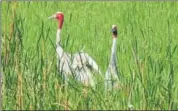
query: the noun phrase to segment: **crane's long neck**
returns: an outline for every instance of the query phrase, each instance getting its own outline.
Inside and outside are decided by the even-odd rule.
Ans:
[[[113,62],[115,65],[116,59],[116,46],[117,38],[113,38],[113,40],[111,52],[111,57],[110,61],[113,65]]]
[[[59,57],[60,58],[61,58],[64,52],[62,47],[60,45],[60,37],[61,29],[58,29],[56,35],[56,50]]]
[[[61,29],[57,29],[56,38],[56,45],[57,47],[60,43],[60,37]]]

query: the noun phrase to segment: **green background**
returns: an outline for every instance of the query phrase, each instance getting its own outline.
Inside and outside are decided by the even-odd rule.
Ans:
[[[178,109],[178,61],[178,51],[177,47],[178,43],[178,2],[173,2],[115,2],[111,1],[105,2],[90,1],[86,2],[82,1],[68,2],[59,2],[55,1],[41,2],[34,1],[30,2],[16,1],[18,2],[7,2],[3,1],[1,5],[2,22],[2,69],[3,73],[2,100],[2,109],[69,109],[128,109],[128,105],[132,104],[135,109]],[[56,64],[55,42],[56,38],[57,24],[57,20],[48,20],[47,18],[58,11],[64,12],[64,21],[61,38],[61,44],[66,52],[73,53],[80,51],[84,46],[84,51],[88,53],[98,64],[102,70],[103,76],[107,68],[111,50],[112,40],[111,26],[115,23],[118,27],[117,54],[118,61],[117,61],[120,73],[120,80],[122,84],[120,90],[113,91],[108,94],[104,93],[104,82],[102,78],[97,84],[96,90],[88,89],[86,95],[81,85],[74,81],[70,81],[67,91],[63,91],[61,75],[57,73]]]

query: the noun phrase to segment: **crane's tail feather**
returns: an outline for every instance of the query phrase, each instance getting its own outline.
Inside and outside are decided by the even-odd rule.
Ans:
[[[93,69],[94,70],[100,74],[101,74],[101,71],[98,65],[89,55],[85,53],[85,57],[87,58],[88,63]]]

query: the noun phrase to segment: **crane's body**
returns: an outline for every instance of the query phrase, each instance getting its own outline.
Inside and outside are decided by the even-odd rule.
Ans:
[[[99,72],[97,73],[101,74],[101,72],[96,62],[86,53],[82,52],[78,52],[74,54],[66,53],[60,45],[60,35],[64,18],[64,16],[62,12],[58,12],[55,14],[48,18],[50,19],[52,18],[56,18],[58,20],[59,24],[56,36],[56,43],[57,61],[57,66],[60,73],[61,74],[64,76],[65,82],[67,82],[69,77],[74,77],[76,80],[81,82],[84,83],[85,86],[89,86],[89,85],[94,87],[95,84],[92,76],[94,71]]]
[[[107,90],[111,90],[113,88],[118,87],[119,83],[119,79],[118,76],[119,74],[117,66],[117,58],[116,51],[117,35],[117,29],[116,25],[114,25],[112,26],[113,36],[113,41],[111,51],[111,55],[109,63],[109,65],[105,74],[105,89]]]

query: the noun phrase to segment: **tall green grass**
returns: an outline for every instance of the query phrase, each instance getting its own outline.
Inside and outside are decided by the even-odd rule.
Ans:
[[[132,104],[135,109],[178,109],[178,62],[177,36],[178,28],[178,2],[53,2],[2,2],[2,40],[2,50],[3,82],[2,93],[3,99],[2,109],[73,109],[128,109],[128,105]],[[111,92],[108,94],[104,93],[104,81],[99,81],[95,90],[89,89],[84,90],[82,86],[74,81],[70,81],[66,91],[63,90],[63,83],[60,74],[57,73],[56,65],[55,38],[57,29],[57,22],[54,20],[48,20],[47,17],[58,11],[62,11],[65,16],[61,38],[61,44],[66,52],[74,53],[81,50],[83,46],[85,51],[96,60],[102,70],[104,76],[108,63],[110,55],[112,41],[111,28],[112,23],[118,25],[119,30],[119,34],[117,46],[118,65],[120,73],[121,89]]]

